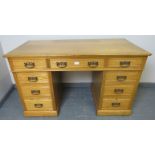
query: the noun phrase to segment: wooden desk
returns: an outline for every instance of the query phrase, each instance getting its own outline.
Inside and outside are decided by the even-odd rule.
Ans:
[[[60,108],[61,108],[61,71],[93,71],[92,92],[96,108],[97,115],[131,115],[133,99],[134,100],[138,85],[146,60],[150,53],[138,47],[124,39],[114,39],[112,40],[108,39],[106,40],[83,40],[49,41],[29,41],[6,55],[9,61],[17,86],[20,97],[25,109],[24,112],[25,116],[57,116]]]

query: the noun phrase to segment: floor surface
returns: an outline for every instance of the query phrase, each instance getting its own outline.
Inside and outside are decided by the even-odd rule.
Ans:
[[[23,108],[18,95],[17,91],[15,88],[13,91],[0,109],[0,119],[3,120],[154,120],[155,118],[155,88],[139,87],[138,92],[136,98],[134,102],[133,110],[133,114],[130,116],[96,116],[95,109],[95,108],[92,97],[91,96],[91,92],[89,87],[80,88],[76,87],[78,88],[72,87],[74,88],[64,88],[64,98],[62,104],[60,113],[58,117],[32,117],[28,118],[23,116]]]

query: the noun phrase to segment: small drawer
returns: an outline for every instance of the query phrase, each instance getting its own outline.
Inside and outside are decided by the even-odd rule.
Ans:
[[[25,105],[26,109],[26,110],[33,111],[49,111],[53,110],[53,101],[49,99],[34,99],[36,100],[26,99],[28,100],[24,100]]]
[[[27,85],[21,86],[22,93],[25,98],[28,97],[46,97],[47,95],[47,97],[51,96],[51,93],[50,86],[48,85],[43,84],[45,85],[40,86],[42,85],[34,85],[36,86],[32,85]]]
[[[102,109],[114,110],[114,109],[118,110],[122,110],[129,109],[131,105],[130,104],[131,99],[127,98],[104,98],[102,103],[101,106]]]
[[[132,71],[134,72],[128,71],[110,71],[106,72],[104,77],[105,83],[106,85],[121,84],[132,84],[136,83],[139,78],[141,73],[137,71]]]
[[[33,59],[29,58],[31,59],[13,59],[12,62],[12,68],[14,71],[23,70],[28,70],[26,71],[33,70],[43,69],[47,68],[47,64],[46,59],[36,58],[38,59]]]
[[[20,84],[25,84],[40,83],[49,83],[48,72],[27,72],[25,73],[16,73],[17,77],[18,80]]]
[[[95,70],[99,69],[100,70],[104,68],[104,59],[51,59],[50,61],[50,65],[52,69],[57,70],[62,70],[69,69],[74,70],[74,69],[78,70],[76,69],[85,70]]]
[[[109,58],[108,62],[107,67],[112,68],[129,69],[128,68],[142,69],[144,65],[144,59],[142,58]]]
[[[114,86],[105,86],[104,89],[104,93],[103,91],[104,95],[130,95],[134,93],[134,86],[132,86],[128,85],[130,86],[126,85],[128,86],[124,85],[126,86],[120,85],[116,86],[118,85]]]

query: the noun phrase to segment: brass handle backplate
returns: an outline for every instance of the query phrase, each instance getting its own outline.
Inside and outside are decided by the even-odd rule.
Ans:
[[[99,63],[96,61],[90,61],[92,62],[88,62],[88,66],[91,68],[95,68],[98,67]]]
[[[34,107],[37,108],[42,108],[43,106],[43,104],[34,104]]]
[[[31,90],[31,94],[35,95],[39,95],[40,94],[40,90]]]
[[[114,89],[114,92],[117,94],[123,94],[124,93],[124,89]]]
[[[24,63],[24,66],[29,69],[33,69],[35,67],[35,63],[33,62],[28,62]]]
[[[112,105],[112,107],[120,107],[120,103],[118,102],[113,102]]]
[[[56,63],[57,67],[62,68],[66,68],[67,66],[67,62],[58,62]]]
[[[37,82],[38,81],[38,77],[28,77],[28,81],[31,82]]]
[[[126,80],[127,78],[127,76],[117,76],[117,81],[121,82]]]
[[[130,67],[131,63],[130,61],[120,61],[120,67],[125,68],[126,68]]]

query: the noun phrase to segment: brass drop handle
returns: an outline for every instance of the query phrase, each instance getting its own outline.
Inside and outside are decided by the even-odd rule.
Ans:
[[[43,106],[43,104],[34,104],[34,107],[37,108],[42,108]]]
[[[38,77],[28,77],[28,81],[31,82],[37,82],[38,81]]]
[[[123,94],[124,93],[124,89],[114,89],[114,93],[119,94]]]
[[[117,76],[117,81],[121,82],[126,80],[127,78],[127,76]]]
[[[131,63],[130,61],[120,61],[120,67],[125,68],[126,68],[130,67]]]
[[[31,90],[31,94],[34,95],[39,95],[40,94],[40,90]]]
[[[95,68],[98,67],[99,63],[96,61],[90,61],[92,62],[88,62],[88,66],[91,68]]]
[[[24,64],[25,68],[32,69],[35,67],[35,63],[33,62],[27,62],[25,63]]]
[[[57,67],[62,68],[66,68],[67,66],[67,62],[58,62],[56,63]]]
[[[120,107],[120,103],[118,102],[113,102],[112,105],[112,107]]]

